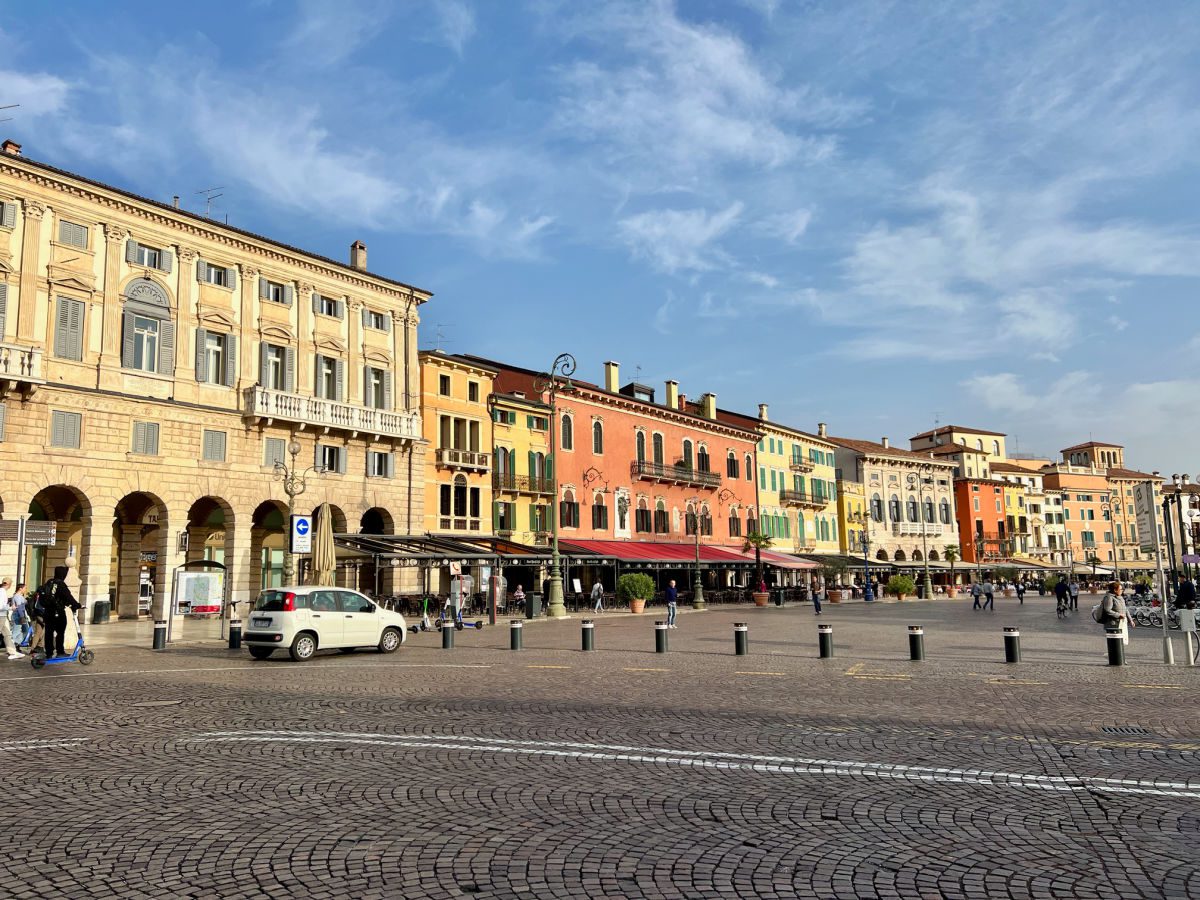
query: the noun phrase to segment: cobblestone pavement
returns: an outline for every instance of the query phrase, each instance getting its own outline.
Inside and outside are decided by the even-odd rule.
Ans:
[[[19,662],[0,665],[6,712],[0,738],[10,797],[3,819],[10,846],[0,886],[3,897],[619,898],[840,897],[1200,897],[1200,726],[1196,720],[1200,670],[1160,665],[1161,635],[1135,631],[1125,669],[1105,667],[1101,634],[1083,608],[1073,621],[1056,622],[1051,601],[1030,597],[1023,608],[1001,598],[997,613],[971,612],[969,602],[829,606],[818,621],[809,608],[682,611],[667,654],[654,654],[653,616],[596,616],[596,653],[580,652],[580,619],[526,625],[524,652],[510,652],[507,626],[457,632],[455,650],[443,651],[437,633],[413,635],[399,654],[322,654],[308,663],[258,661],[209,643],[169,650],[102,647],[93,666],[60,665],[38,672]],[[1021,627],[1024,662],[1003,664],[1001,626]],[[926,625],[927,661],[907,660],[907,624]],[[817,659],[815,622],[834,624],[835,659]],[[733,655],[734,622],[750,625],[750,655]]]

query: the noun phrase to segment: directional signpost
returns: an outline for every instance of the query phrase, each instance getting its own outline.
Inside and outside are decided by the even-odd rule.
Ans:
[[[312,553],[312,515],[294,514],[291,517],[290,540],[290,553]]]
[[[1139,539],[1142,551],[1153,553],[1156,559],[1157,571],[1164,613],[1163,620],[1163,653],[1164,663],[1174,665],[1173,649],[1167,626],[1169,617],[1165,613],[1167,607],[1168,595],[1167,579],[1163,570],[1161,550],[1158,544],[1157,507],[1152,482],[1143,482],[1134,485],[1135,512]]]

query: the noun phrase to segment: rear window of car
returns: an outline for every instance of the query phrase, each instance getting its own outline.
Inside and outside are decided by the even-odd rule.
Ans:
[[[288,592],[279,590],[263,591],[256,600],[254,607],[254,611],[283,611],[285,606],[285,598]],[[294,598],[293,609],[308,609],[308,596],[303,594],[297,594]]]

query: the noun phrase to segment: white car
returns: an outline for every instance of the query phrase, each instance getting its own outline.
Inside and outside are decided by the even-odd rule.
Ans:
[[[381,653],[391,653],[398,649],[407,637],[406,621],[401,614],[382,608],[361,593],[342,588],[310,585],[269,589],[261,592],[250,611],[242,639],[255,659],[267,659],[275,650],[286,648],[294,661],[308,660],[318,649],[337,649],[347,652],[360,647],[376,647]]]

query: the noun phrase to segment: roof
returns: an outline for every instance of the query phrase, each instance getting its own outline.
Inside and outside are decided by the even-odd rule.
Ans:
[[[1122,468],[1110,468],[1106,470],[1106,475],[1110,477],[1124,479],[1144,481],[1148,480],[1153,481],[1164,481],[1163,476]]]
[[[1060,452],[1064,453],[1076,450],[1099,447],[1124,449],[1123,445],[1114,443],[1104,442],[1090,441],[1085,443],[1075,445],[1062,449]]]
[[[941,426],[914,436],[909,440],[916,440],[948,434],[954,432],[961,432],[1001,437],[1006,437],[1005,433],[998,432],[975,428],[953,425]]]
[[[749,428],[772,428],[787,433],[796,435],[806,440],[825,445],[832,446],[834,442],[828,437],[823,437],[782,423],[769,420],[765,420],[744,413],[718,408],[717,418],[735,424],[741,424]]]
[[[295,247],[265,236],[216,221],[201,215],[109,185],[93,179],[49,165],[22,155],[0,154],[0,162],[16,162],[129,198],[154,207],[176,217],[190,220],[218,232],[227,232],[251,238],[309,258],[359,277],[366,277],[423,294],[430,298],[433,293],[406,283],[356,268],[348,264]]]
[[[955,454],[965,453],[988,456],[988,454],[984,451],[968,447],[958,444],[946,444],[931,448],[927,448],[913,452],[926,453],[936,456],[945,456]]]
[[[938,460],[930,455],[930,451],[914,451],[893,447],[885,447],[879,443],[855,439],[830,436],[826,440],[837,445],[867,455],[882,456],[891,456],[923,460],[927,462],[934,462],[940,465],[950,466],[950,463]]]
[[[1033,469],[1026,467],[1009,463],[999,462],[990,463],[992,472],[1005,472],[1017,474],[1041,476],[1043,474],[1040,469]]]
[[[492,366],[483,364],[470,357],[457,354],[448,354],[439,350],[422,350],[418,352],[418,360],[438,360],[459,365],[483,372],[494,374],[498,371]]]

